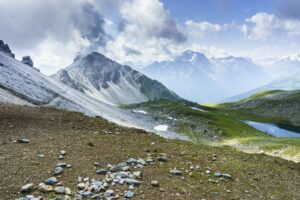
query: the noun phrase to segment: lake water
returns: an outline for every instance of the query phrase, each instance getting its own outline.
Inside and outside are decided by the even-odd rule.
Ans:
[[[293,131],[285,129],[279,127],[275,124],[269,123],[265,123],[249,121],[248,120],[243,122],[262,132],[264,132],[273,136],[278,137],[298,138],[300,138],[300,132]]]

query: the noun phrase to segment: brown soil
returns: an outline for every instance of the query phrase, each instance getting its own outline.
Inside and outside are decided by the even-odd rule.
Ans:
[[[37,108],[6,105],[0,105],[0,199],[10,200],[21,196],[20,191],[21,186],[31,182],[37,185],[45,179],[50,177],[54,167],[58,162],[58,156],[61,149],[67,151],[64,161],[73,165],[72,169],[65,169],[62,175],[57,179],[76,192],[77,176],[84,176],[101,178],[101,175],[97,175],[94,170],[94,162],[99,162],[102,168],[109,164],[115,164],[126,161],[130,157],[136,158],[140,157],[145,159],[149,152],[154,158],[161,153],[165,153],[170,157],[170,161],[165,163],[156,162],[152,165],[145,166],[142,170],[143,174],[140,186],[135,189],[135,199],[223,199],[300,199],[300,165],[282,159],[261,155],[253,155],[242,153],[228,147],[212,147],[184,142],[164,139],[141,130],[125,128],[113,124],[101,119],[89,118],[77,113],[67,112],[50,108]],[[222,181],[212,175],[216,171],[232,174],[232,179]],[[170,175],[169,170],[175,167],[184,171],[183,177]],[[14,143],[19,138],[26,138],[30,140],[29,144]],[[151,180],[158,180],[161,187],[155,188],[150,185]],[[32,194],[37,196],[41,195],[48,199],[53,194],[46,196],[35,190]],[[129,187],[111,187],[121,193]],[[190,170],[191,165],[200,165],[201,169],[196,171]],[[46,158],[42,159],[38,158],[38,154],[45,154]],[[211,161],[214,153],[218,156],[216,161]],[[207,167],[211,168],[212,174],[206,174]],[[210,182],[209,179],[217,180],[217,183]]]

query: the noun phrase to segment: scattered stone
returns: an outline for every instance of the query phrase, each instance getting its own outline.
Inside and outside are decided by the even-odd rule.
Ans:
[[[153,163],[154,161],[152,157],[148,156],[146,159],[146,163]]]
[[[71,164],[67,164],[66,167],[67,168],[71,168],[73,166]]]
[[[64,163],[60,162],[62,163],[57,163],[56,167],[63,167],[61,168],[67,167],[68,163]]]
[[[64,198],[64,200],[72,200],[72,199],[69,195],[65,195]]]
[[[52,192],[53,191],[53,187],[51,185],[47,185],[44,183],[40,183],[38,186],[38,190],[44,193]]]
[[[114,195],[114,191],[112,190],[107,190],[105,193],[106,198],[107,197],[110,197]]]
[[[66,153],[66,151],[65,150],[61,150],[60,152],[61,153],[59,154],[64,156]]]
[[[65,194],[65,187],[63,186],[58,186],[60,187],[55,187],[54,190],[56,194]]]
[[[120,171],[122,172],[117,172],[116,175],[116,177],[123,178],[127,178],[128,177],[128,173],[126,172]]]
[[[66,187],[65,190],[65,194],[67,195],[71,195],[72,193],[71,189],[68,187]]]
[[[133,174],[136,178],[140,178],[142,174],[141,171],[135,171],[137,172],[133,172]]]
[[[215,172],[214,175],[216,177],[223,177],[231,179],[231,175],[229,174],[219,172]]]
[[[129,158],[126,162],[128,165],[137,164],[137,160],[133,158]]]
[[[21,138],[23,139],[18,139],[17,142],[20,143],[30,143],[30,140],[29,139]]]
[[[33,190],[33,186],[35,186],[31,183],[27,184],[23,186],[22,185],[21,192],[25,193],[29,192]]]
[[[160,154],[157,158],[158,161],[161,162],[168,162],[168,159],[166,154]]]
[[[82,191],[84,192],[80,192],[80,195],[84,198],[86,198],[92,195],[93,194],[89,191]]]
[[[140,183],[140,182],[134,179],[130,178],[126,178],[124,179],[125,183],[126,183],[130,185],[139,185]]]
[[[96,194],[92,196],[91,195],[91,199],[101,199],[101,195],[100,194]]]
[[[78,189],[82,190],[86,188],[86,187],[85,183],[80,183],[77,185]]]
[[[173,175],[182,175],[182,171],[174,169],[169,171],[171,172],[170,173]]]
[[[63,172],[63,168],[61,167],[56,167],[54,171],[53,175],[58,175],[62,173]]]
[[[109,170],[104,169],[100,169],[96,171],[96,173],[102,175],[106,175],[108,171]]]
[[[130,191],[126,191],[124,194],[124,197],[127,198],[132,198],[134,196],[134,192]]]
[[[155,187],[158,187],[159,186],[159,182],[157,181],[151,181],[151,185]]]
[[[59,160],[63,160],[64,158],[64,156],[63,155],[59,155]]]
[[[53,185],[59,182],[57,180],[55,177],[51,177],[45,180],[44,181],[45,184],[49,185]]]
[[[39,153],[38,158],[45,158],[45,155],[44,154],[40,154]]]

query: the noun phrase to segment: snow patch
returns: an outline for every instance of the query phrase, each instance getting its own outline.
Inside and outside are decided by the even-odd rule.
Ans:
[[[142,110],[132,110],[133,113],[137,113],[147,115],[148,113],[146,111]]]
[[[168,130],[168,125],[158,125],[154,127],[155,130],[165,132]]]

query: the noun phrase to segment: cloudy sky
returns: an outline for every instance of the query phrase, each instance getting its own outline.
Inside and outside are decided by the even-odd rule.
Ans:
[[[171,59],[185,50],[189,49],[203,52],[210,56],[220,57],[229,55],[250,57],[256,60],[271,57],[281,57],[300,52],[300,0],[253,0],[249,1],[239,0],[115,0],[6,0],[0,0],[0,38],[8,43],[19,59],[24,55],[30,55],[33,59],[36,67],[40,68],[43,73],[50,74],[54,73],[59,69],[71,64],[78,51],[83,52],[98,51],[119,62],[130,64],[137,68],[145,66],[151,62]]]

